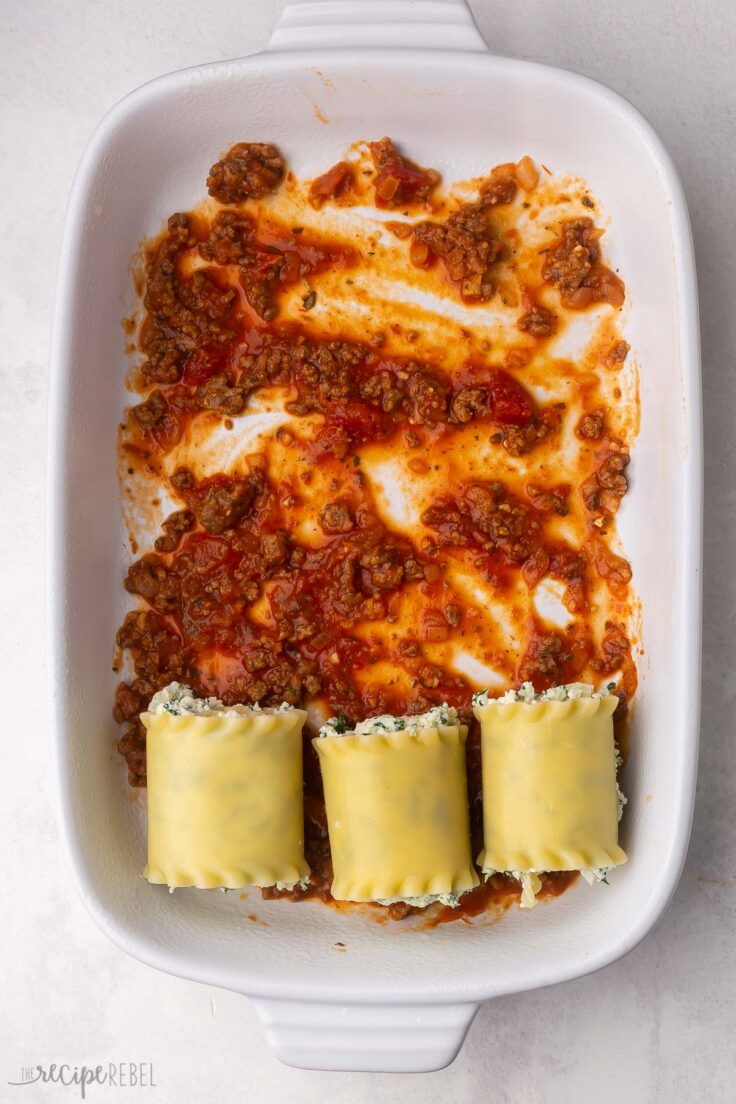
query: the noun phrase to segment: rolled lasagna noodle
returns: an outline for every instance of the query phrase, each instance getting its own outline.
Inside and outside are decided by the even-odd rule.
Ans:
[[[474,712],[481,725],[484,820],[484,848],[477,862],[485,872],[506,871],[518,875],[548,871],[601,871],[627,861],[618,841],[619,797],[612,716],[619,700],[612,695],[595,696],[591,695],[568,700],[492,701],[475,706]],[[540,887],[537,880],[531,887],[532,894]]]
[[[321,764],[334,875],[332,894],[336,900],[393,902],[399,900],[423,906],[437,899],[453,902],[455,897],[478,884],[470,853],[468,806],[465,761],[466,726],[440,724],[397,731],[352,732],[342,735],[322,735],[313,741]]]
[[[228,711],[203,715],[147,712],[142,717],[147,733],[148,817],[148,861],[143,874],[151,882],[175,887],[228,888],[281,885],[291,886],[308,877],[309,869],[304,857],[301,731],[307,714],[302,710],[256,711],[241,707],[241,712]]]

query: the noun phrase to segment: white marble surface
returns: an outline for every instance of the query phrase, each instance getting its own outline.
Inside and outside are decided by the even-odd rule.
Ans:
[[[304,1073],[280,1066],[269,1052],[255,1014],[244,999],[158,974],[117,951],[94,927],[77,897],[60,854],[50,801],[44,693],[44,474],[47,350],[57,254],[67,193],[84,143],[101,115],[128,90],[166,70],[255,51],[264,44],[281,6],[278,0],[127,0],[126,4],[104,0],[0,0],[0,191],[2,195],[0,291],[0,555],[2,684],[6,694],[33,703],[21,728],[5,723],[0,831],[4,853],[0,913],[0,1101],[78,1099],[75,1090],[51,1086],[11,1089],[6,1084],[29,1062],[151,1061],[158,1088],[142,1090],[91,1089],[94,1101],[143,1099],[173,1104],[206,1100],[391,1101],[483,1100],[532,1104],[687,1104],[734,1101],[736,1064],[736,765],[734,754],[736,462],[736,310],[736,234],[734,223],[736,92],[736,13],[729,0],[622,0],[602,6],[586,0],[511,2],[471,0],[478,21],[493,49],[586,72],[624,93],[648,116],[668,146],[684,179],[694,224],[702,302],[706,434],[705,675],[700,779],[692,847],[676,897],[658,928],[628,958],[597,975],[556,988],[497,1001],[481,1010],[457,1063],[441,1073],[408,1077]]]

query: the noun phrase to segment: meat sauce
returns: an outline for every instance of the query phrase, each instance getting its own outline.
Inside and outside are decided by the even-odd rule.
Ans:
[[[120,466],[132,546],[150,549],[130,564],[124,586],[136,601],[116,636],[125,678],[117,688],[114,711],[132,786],[145,786],[145,732],[139,717],[154,692],[175,679],[227,702],[306,705],[311,714],[304,741],[306,852],[313,874],[308,889],[263,895],[330,899],[331,866],[319,768],[310,741],[321,718],[341,712],[352,722],[380,713],[418,713],[444,701],[457,707],[468,724],[468,781],[474,854],[482,847],[480,748],[469,697],[485,684],[504,689],[530,679],[537,689],[580,678],[616,681],[618,738],[636,687],[635,608],[628,562],[614,550],[616,513],[628,487],[629,446],[636,430],[636,392],[624,378],[627,347],[616,327],[625,285],[604,263],[589,196],[571,196],[570,188],[537,181],[530,161],[498,166],[461,196],[440,193],[440,175],[407,160],[387,138],[305,182],[295,179],[275,146],[240,142],[209,170],[210,199],[193,212],[173,214],[161,236],[145,245],[139,364],[130,385],[139,394],[120,430]],[[431,923],[476,916],[518,897],[516,881],[498,874],[451,909],[433,909]],[[556,354],[553,343],[573,318],[593,311],[589,337],[573,360]],[[395,220],[341,232],[335,213],[365,205],[391,210]],[[575,875],[546,875],[542,896],[559,895]],[[412,288],[436,297],[438,314],[414,302]],[[155,540],[142,535],[145,512],[158,513]],[[538,598],[545,587],[558,603],[554,618]],[[397,919],[416,910],[395,904],[382,911]]]

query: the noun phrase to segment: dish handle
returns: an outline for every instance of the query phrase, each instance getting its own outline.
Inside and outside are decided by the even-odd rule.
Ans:
[[[328,1071],[427,1072],[444,1068],[456,1057],[479,1005],[472,1003],[422,1005],[396,1004],[348,1004],[276,999],[255,999],[255,1005],[274,1053],[285,1064],[300,1068]]]
[[[412,0],[292,0],[285,7],[267,48],[271,51],[335,48],[379,48],[455,50],[480,52],[488,49],[478,30],[466,0],[422,0],[421,4]]]

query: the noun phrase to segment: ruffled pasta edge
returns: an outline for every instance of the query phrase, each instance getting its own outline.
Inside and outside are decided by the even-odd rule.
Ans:
[[[614,695],[608,694],[601,698],[586,698],[563,701],[503,702],[492,700],[484,705],[473,707],[474,715],[482,724],[484,720],[492,718],[496,721],[530,723],[546,720],[561,721],[572,717],[591,718],[601,715],[605,717],[612,716],[620,700]]]
[[[617,843],[612,849],[554,851],[545,849],[533,852],[501,851],[486,847],[478,857],[478,864],[484,872],[493,871],[547,872],[607,868],[624,864],[629,857]]]
[[[451,894],[458,896],[479,885],[479,879],[472,863],[451,874],[438,873],[431,877],[413,876],[383,881],[378,880],[334,879],[331,889],[334,900],[361,902],[379,901],[396,898],[419,898],[428,895]]]
[[[278,884],[288,886],[307,879],[311,870],[305,861],[299,865],[287,864],[276,869],[259,867],[247,868],[206,868],[147,863],[142,874],[150,884],[164,884],[171,888],[198,888],[202,889],[221,888],[239,889],[250,886],[269,887]]]
[[[196,733],[202,737],[214,736],[235,738],[242,736],[272,737],[276,733],[292,734],[301,731],[308,716],[307,711],[295,709],[287,712],[270,714],[256,712],[245,716],[237,716],[157,713],[145,712],[140,716],[147,732],[167,730]]]
[[[467,737],[467,725],[454,725],[452,726],[434,726],[411,731],[407,730],[361,734],[349,733],[332,736],[320,736],[313,739],[312,743],[320,756],[345,755],[357,749],[372,750],[378,753],[384,751],[406,749],[413,746],[435,747],[441,744],[459,746],[464,745]],[[451,892],[444,889],[438,892]]]

